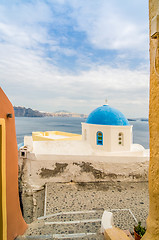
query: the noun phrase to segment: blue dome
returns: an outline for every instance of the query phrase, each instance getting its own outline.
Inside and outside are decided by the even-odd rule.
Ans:
[[[130,125],[128,121],[123,114],[119,111],[113,108],[108,105],[104,105],[102,106],[97,108],[89,114],[88,119],[87,117],[86,123],[91,124],[108,125],[122,126],[126,126]]]

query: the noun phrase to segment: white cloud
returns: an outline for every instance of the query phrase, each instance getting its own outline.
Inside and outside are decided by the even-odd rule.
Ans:
[[[39,48],[39,44],[48,44],[53,46],[55,43],[57,46],[57,40],[50,38],[48,30],[50,30],[45,25],[50,24],[54,21],[49,5],[41,1],[37,1],[32,3],[22,3],[18,4],[12,3],[8,6],[4,6],[0,5],[0,41],[10,44],[13,44],[13,46],[19,46],[25,48]]]
[[[126,49],[134,49],[142,51],[148,49],[148,17],[143,19],[138,17],[138,8],[142,7],[140,2],[139,4],[136,0],[134,5],[132,2],[132,9],[131,4],[126,1],[122,4],[119,0],[109,1],[102,0],[96,1],[85,1],[83,0],[77,1],[65,0],[73,7],[72,16],[77,23],[77,30],[84,31],[87,35],[89,41],[96,47],[100,49],[115,49],[119,50]],[[140,9],[140,16],[144,15],[142,13],[142,9]],[[147,6],[142,0],[143,4]],[[147,15],[148,13],[148,6],[147,8]],[[127,8],[129,5],[129,9]]]
[[[131,71],[128,66],[121,66],[114,68],[108,64],[96,65],[91,58],[83,53],[79,53],[77,62],[81,65],[85,66],[89,66],[89,70],[77,72],[79,74],[71,74],[67,71],[59,68],[56,60],[56,56],[51,58],[46,54],[47,48],[45,45],[49,45],[49,50],[57,54],[62,53],[66,56],[73,56],[77,54],[76,48],[71,47],[60,46],[58,38],[54,35],[50,35],[48,25],[56,23],[61,20],[60,24],[67,19],[56,19],[49,5],[42,1],[34,1],[36,2],[15,5],[11,4],[9,8],[0,6],[0,51],[1,55],[0,62],[0,83],[15,105],[22,105],[45,111],[53,111],[61,109],[65,109],[71,111],[88,113],[94,108],[103,103],[107,96],[111,104],[118,108],[128,116],[146,116],[148,111],[148,81],[149,75],[145,68],[137,68]],[[129,50],[117,56],[117,58],[128,58],[129,53],[132,49],[139,54],[146,49],[146,26],[134,20],[121,10],[121,7],[114,7],[115,0],[110,2],[101,0],[97,1],[84,1],[60,0],[57,4],[65,4],[71,7],[69,15],[76,24],[72,23],[76,30],[85,32],[89,41],[95,48],[102,49],[106,49]],[[57,1],[51,1],[52,7],[56,7]],[[60,12],[64,11],[63,7]],[[63,38],[67,37],[64,34]]]
[[[51,21],[52,21],[52,13],[50,9],[48,4],[44,1],[39,0],[37,1],[28,1],[30,2],[25,1],[21,2],[22,1],[18,1],[18,4],[15,0],[14,3],[12,0],[9,4],[8,2],[1,3],[0,8],[1,15],[0,16],[0,21],[2,21],[6,23],[11,22],[14,24],[25,27],[26,23],[27,25],[31,25],[39,23],[47,23]]]
[[[133,70],[117,68],[113,68],[107,65],[99,66],[94,66],[89,70],[80,72],[79,75],[70,74],[55,67],[44,59],[34,51],[18,48],[12,48],[12,46],[7,45],[5,46],[0,44],[1,57],[0,62],[0,74],[2,81],[2,86],[8,93],[15,105],[25,105],[42,110],[53,111],[59,109],[59,108],[66,109],[77,112],[88,112],[95,107],[103,103],[106,96],[114,106],[118,106],[119,103],[122,104],[122,110],[128,114],[131,114],[130,105],[135,104],[141,105],[142,111],[135,106],[136,114],[143,113],[144,117],[147,113],[147,109],[143,109],[146,104],[147,106],[148,92],[148,73],[143,70]]]

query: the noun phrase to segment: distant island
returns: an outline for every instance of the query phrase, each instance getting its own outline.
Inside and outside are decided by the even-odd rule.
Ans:
[[[75,117],[86,118],[89,116],[85,114],[71,113],[64,110],[60,110],[56,112],[51,113],[47,112],[43,112],[36,110],[30,109],[32,108],[27,108],[19,106],[18,107],[14,106],[15,117]]]
[[[131,118],[133,119],[128,118],[128,121],[143,121],[148,122],[148,118]]]
[[[89,116],[85,114],[72,113],[68,111],[64,110],[60,110],[52,113],[39,111],[38,110],[34,110],[30,108],[27,108],[19,106],[18,107],[14,106],[15,117],[73,117],[86,118]],[[128,121],[143,121],[147,122],[148,120],[148,118],[128,118]]]

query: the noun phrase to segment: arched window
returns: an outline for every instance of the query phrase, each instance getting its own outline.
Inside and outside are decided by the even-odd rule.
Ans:
[[[99,131],[97,133],[97,145],[103,145],[103,133]]]
[[[119,145],[123,146],[124,144],[124,136],[122,132],[121,131],[118,135],[118,141]]]

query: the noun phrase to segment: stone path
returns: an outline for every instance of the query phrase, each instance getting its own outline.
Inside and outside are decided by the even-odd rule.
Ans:
[[[101,218],[104,210],[111,210],[113,213],[114,225],[124,229],[128,229],[132,232],[137,220],[141,220],[144,224],[148,214],[148,183],[145,182],[139,183],[105,182],[101,183],[47,183],[45,207],[44,212],[45,216],[30,224],[25,236],[17,238],[18,239],[66,239],[90,239],[94,240],[103,239],[103,235],[100,234]]]

